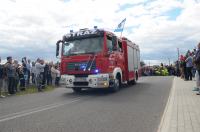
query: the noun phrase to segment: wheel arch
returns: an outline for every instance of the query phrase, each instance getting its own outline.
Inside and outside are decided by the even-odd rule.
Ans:
[[[120,78],[122,81],[122,72],[121,68],[118,67],[114,69],[113,74],[115,80],[118,74],[119,77],[119,74],[121,78]]]

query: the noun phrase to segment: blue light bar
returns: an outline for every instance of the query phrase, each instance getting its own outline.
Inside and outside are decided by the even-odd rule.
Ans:
[[[95,69],[95,73],[99,73],[99,70],[97,69]]]

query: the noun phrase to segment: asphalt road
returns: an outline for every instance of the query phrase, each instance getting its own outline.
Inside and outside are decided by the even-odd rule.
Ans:
[[[169,94],[173,81],[173,77],[143,77],[136,85],[123,88],[123,89],[116,93],[112,94],[102,90],[83,91],[81,94],[74,94],[71,89],[59,88],[53,91],[44,93],[39,93],[30,95],[18,96],[13,96],[8,98],[0,99],[0,132],[156,132],[162,116]]]

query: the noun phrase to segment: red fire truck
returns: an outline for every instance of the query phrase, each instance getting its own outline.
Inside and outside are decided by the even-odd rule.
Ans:
[[[126,38],[124,37],[120,38],[111,32],[101,29],[97,29],[97,27],[91,30],[87,29],[81,29],[77,32],[73,32],[72,29],[69,34],[63,36],[63,39],[58,41],[56,45],[57,45],[56,52],[56,56],[61,56],[61,74],[63,79],[64,77],[65,83],[67,88],[72,88],[75,92],[79,92],[83,89],[94,88],[100,88],[109,89],[113,92],[118,91],[123,83],[133,84],[137,81],[139,76],[140,62],[140,53],[139,46],[135,44]],[[61,52],[59,51],[61,48]]]

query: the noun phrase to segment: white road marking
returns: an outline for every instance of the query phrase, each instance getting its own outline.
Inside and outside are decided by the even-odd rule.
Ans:
[[[0,117],[0,122],[2,122],[18,118],[30,115],[36,113],[41,112],[43,111],[52,109],[60,107],[64,105],[71,104],[79,101],[83,99],[79,98],[81,97],[77,98],[76,98],[71,101],[69,101],[62,103],[55,103],[50,105],[46,105],[44,106],[31,109],[15,113],[10,114]]]

